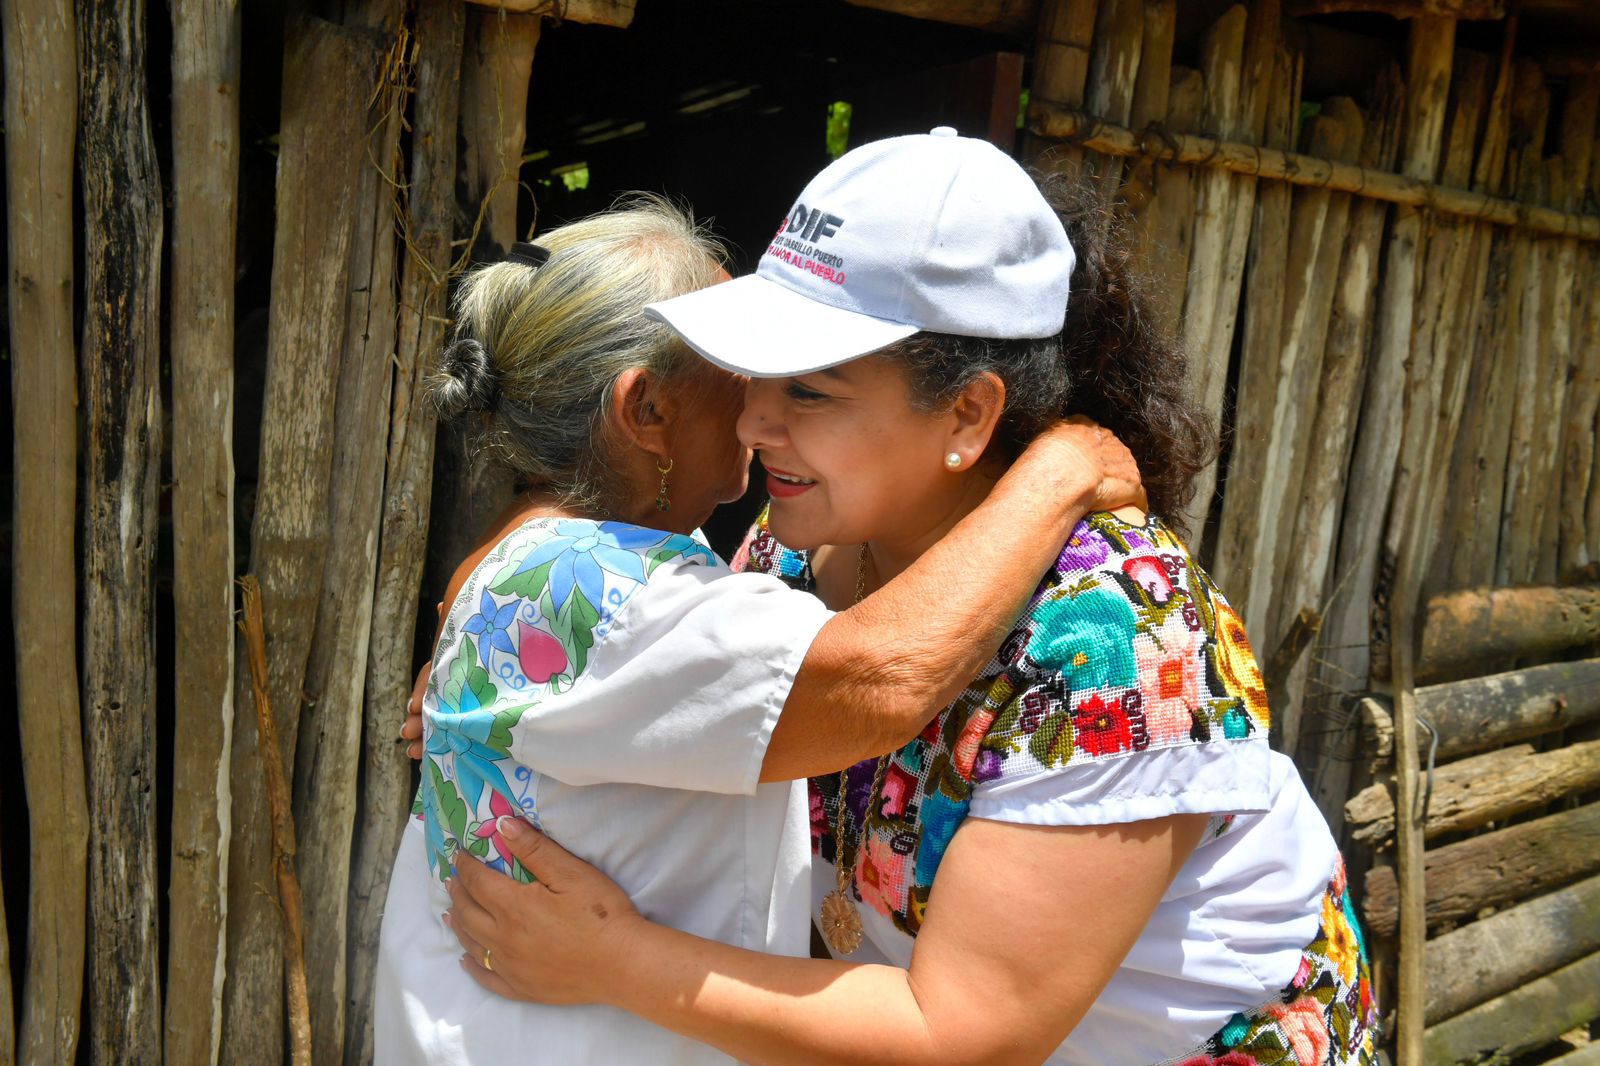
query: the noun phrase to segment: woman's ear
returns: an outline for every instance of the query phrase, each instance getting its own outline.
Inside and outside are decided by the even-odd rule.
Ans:
[[[673,415],[674,401],[657,376],[642,368],[633,367],[620,374],[613,386],[610,420],[620,442],[648,453],[663,461],[669,453],[668,425]]]
[[[1005,403],[1005,384],[995,373],[985,372],[968,383],[956,398],[947,416],[950,425],[945,462],[947,468],[954,470],[968,469],[977,464],[988,448],[995,434]]]

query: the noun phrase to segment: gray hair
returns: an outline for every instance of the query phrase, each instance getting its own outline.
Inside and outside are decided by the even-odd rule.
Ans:
[[[511,261],[480,266],[465,278],[454,300],[455,333],[428,382],[430,396],[441,420],[474,419],[474,454],[509,468],[519,479],[551,493],[576,510],[605,510],[623,491],[608,460],[612,443],[604,438],[614,383],[627,369],[640,368],[667,379],[698,362],[668,326],[643,315],[643,305],[712,285],[721,269],[724,251],[683,209],[658,196],[636,193],[608,211],[546,232],[538,241],[551,255],[540,268]]]

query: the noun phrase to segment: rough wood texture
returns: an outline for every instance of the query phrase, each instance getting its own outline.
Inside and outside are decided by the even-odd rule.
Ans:
[[[1350,12],[1375,12],[1403,19],[1425,16],[1446,16],[1466,20],[1497,20],[1505,18],[1505,0],[1290,0],[1291,12],[1297,16]]]
[[[350,147],[366,144],[368,95],[386,43],[379,36],[311,19],[292,19],[286,37],[276,216],[293,223],[278,226],[276,235],[257,507],[252,530],[250,568],[259,580],[268,634],[269,695],[275,708],[299,708],[327,549],[334,404],[346,327],[347,288],[358,175],[368,164],[365,153]],[[260,817],[239,821],[230,854],[228,940],[231,961],[226,989],[223,1061],[254,1065],[279,1061],[282,1036],[282,939],[272,890],[270,828]],[[231,769],[236,809],[261,812],[266,803],[254,720],[237,716]],[[279,723],[283,763],[292,767],[299,714],[284,712]],[[236,707],[251,696],[242,663],[236,680]]]
[[[239,156],[240,9],[238,0],[179,0],[170,8],[173,28],[173,198],[170,320],[172,421],[173,598],[175,623],[173,788],[170,913],[182,918],[169,924],[164,1056],[169,1063],[215,1063],[220,1046],[226,952],[227,858],[231,827],[229,756],[233,726],[234,474],[232,453],[235,242]]]
[[[27,935],[18,1040],[21,1061],[40,1064],[75,1063],[80,1029],[86,926],[85,900],[88,824],[79,700],[75,538],[77,523],[77,367],[74,331],[73,159],[77,112],[76,33],[70,0],[8,0],[0,6],[4,42],[9,335],[13,409],[30,415],[13,419],[14,537],[11,562],[18,720],[29,830]]]
[[[1247,231],[1238,247],[1238,268],[1235,272],[1235,211],[1244,207],[1247,220],[1253,212],[1254,179],[1235,176],[1224,169],[1206,168],[1197,176],[1190,267],[1180,335],[1189,359],[1191,397],[1213,424],[1220,424],[1244,257],[1248,250]],[[1241,100],[1247,15],[1245,6],[1233,3],[1209,26],[1201,41],[1202,71],[1205,88],[1204,125],[1226,139],[1237,140],[1247,125]],[[1217,473],[1215,461],[1197,476],[1186,524],[1198,534],[1211,507]],[[1189,538],[1197,553],[1204,550],[1200,535]]]
[[[1593,804],[1471,838],[1427,852],[1426,861],[1428,894],[1426,914],[1429,927],[1470,918],[1484,907],[1499,906],[1555,888],[1600,869],[1600,804]],[[1398,901],[1393,867],[1381,866],[1369,871],[1365,887],[1364,913],[1371,929],[1378,936],[1393,935]]]
[[[1556,572],[1563,575],[1589,562],[1588,541],[1584,527],[1587,489],[1592,474],[1595,439],[1594,428],[1600,403],[1600,322],[1600,303],[1593,291],[1600,278],[1600,259],[1592,248],[1582,249],[1563,243],[1560,276],[1576,281],[1568,301],[1573,352],[1569,369],[1569,400],[1563,417],[1560,476],[1551,483],[1558,486]],[[1591,191],[1591,172],[1595,159],[1596,122],[1600,115],[1600,69],[1575,78],[1562,118],[1561,145],[1567,188],[1566,209],[1582,203]],[[1559,286],[1556,299],[1567,298]]]
[[[1157,315],[1162,329],[1173,335],[1179,333],[1192,247],[1195,174],[1194,168],[1155,163],[1152,168],[1153,191],[1147,208],[1134,207],[1135,222],[1149,234],[1148,243],[1154,251],[1150,261]],[[1197,127],[1201,119],[1204,93],[1203,78],[1197,70],[1181,67],[1172,68],[1166,124],[1170,129],[1182,131]]]
[[[1600,719],[1600,658],[1547,665],[1419,688],[1419,711],[1440,731],[1439,758],[1445,759]]]
[[[623,28],[631,25],[637,0],[468,0],[474,5],[494,11],[535,16],[550,16],[561,20]],[[886,3],[914,7],[924,0],[882,0]],[[924,3],[926,8],[944,7],[949,5]],[[920,17],[937,17],[935,14]]]
[[[311,1014],[306,979],[301,894],[295,871],[296,839],[287,771],[279,755],[275,712],[270,699],[267,645],[259,585],[252,574],[240,579],[242,608],[239,626],[245,645],[245,662],[250,678],[253,715],[262,744],[258,747],[265,785],[272,842],[272,859],[282,916],[290,1021],[289,1028],[293,1062],[298,1066],[310,1066],[312,1054]]]
[[[1448,764],[1436,770],[1424,827],[1425,838],[1482,827],[1565,797],[1600,788],[1600,740],[1537,753],[1531,745],[1520,745]],[[1394,805],[1388,788],[1377,783],[1354,795],[1346,805],[1346,822],[1354,827],[1353,839],[1375,848],[1384,845],[1394,832]]]
[[[1122,125],[1129,124],[1142,49],[1144,8],[1143,0],[1102,0],[1098,9],[1085,96],[1085,106],[1090,112]],[[1096,159],[1096,168],[1102,201],[1113,204],[1121,197],[1123,165],[1121,159]]]
[[[1032,101],[1029,110],[1030,130],[1043,139],[1068,141],[1105,155],[1124,156],[1144,155],[1169,162],[1342,191],[1392,203],[1481,220],[1541,234],[1570,237],[1585,241],[1600,241],[1600,216],[1568,212],[1464,189],[1447,188],[1424,179],[1351,164],[1340,164],[1308,155],[1254,146],[1228,137],[1215,138],[1193,134],[1171,134],[1170,140],[1103,123],[1078,110]]]
[[[78,0],[77,19],[80,65],[80,177],[83,201],[85,286],[82,353],[86,443],[83,631],[94,638],[85,641],[83,711],[87,768],[97,786],[89,792],[89,944],[90,1061],[97,1063],[159,1060],[161,1044],[156,824],[155,675],[153,572],[158,526],[157,498],[161,459],[160,351],[162,194],[146,94],[143,3]]]
[[[486,262],[500,259],[516,239],[517,202],[522,193],[518,175],[525,138],[528,81],[541,27],[538,17],[497,15],[468,9],[459,84],[460,133],[457,142],[461,162],[455,173],[455,237],[469,243],[471,261]],[[489,522],[509,504],[514,493],[510,473],[498,465],[473,461],[466,427],[456,424],[439,429],[433,470],[424,585],[433,606],[455,569],[476,544]],[[407,635],[404,655],[409,662],[411,638]],[[402,690],[409,693],[409,679]]]
[[[1419,672],[1425,677],[1437,677],[1449,671],[1512,656],[1533,658],[1600,641],[1600,586],[1587,586],[1472,589],[1436,596],[1428,604]]]
[[[1029,99],[1071,108],[1082,106],[1099,0],[1040,0],[1034,42],[1034,60]],[[1083,152],[1075,146],[1058,146],[1030,134],[1025,149],[1026,157],[1052,169],[1071,172],[1082,166]]]
[[[401,298],[390,417],[385,496],[367,668],[362,751],[361,815],[349,885],[350,913],[349,1011],[346,1019],[345,1060],[363,1064],[372,1062],[372,1003],[377,944],[390,869],[409,808],[412,769],[397,734],[412,677],[417,613],[417,588],[423,564],[433,452],[433,418],[422,396],[422,375],[443,337],[456,161],[456,140],[464,19],[453,0],[426,0],[418,6],[416,94],[411,126],[412,152],[406,231],[410,240],[401,267]]]
[[[1456,1015],[1600,949],[1600,878],[1592,878],[1500,912],[1437,937],[1428,943],[1427,956],[1431,978],[1426,999],[1426,1018],[1429,1025]]]
[[[1581,1047],[1564,1054],[1557,1058],[1545,1060],[1540,1066],[1600,1066],[1600,1041],[1593,1041]]]
[[[1427,1030],[1426,1054],[1429,1064],[1471,1063],[1475,1066],[1503,1066],[1569,1030],[1600,1015],[1600,953],[1594,954]]]
[[[339,73],[353,83],[332,95],[364,101],[363,129],[369,130],[354,192],[349,266],[343,286],[348,299],[333,425],[334,438],[329,479],[328,544],[301,702],[281,707],[280,715],[297,714],[300,722],[292,772],[298,851],[298,877],[304,905],[306,966],[312,1021],[312,1053],[316,1062],[344,1061],[349,887],[358,793],[365,660],[370,634],[396,331],[396,208],[390,182],[399,172],[399,140],[406,86],[400,83],[404,4],[398,0],[369,0],[347,16],[371,32],[389,59],[380,66],[370,62]]]

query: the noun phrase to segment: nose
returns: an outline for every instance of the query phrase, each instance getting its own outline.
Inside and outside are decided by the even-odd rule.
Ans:
[[[746,387],[744,408],[737,425],[737,433],[742,443],[748,448],[755,450],[774,448],[784,444],[787,435],[783,417],[782,384],[781,379],[752,379]]]

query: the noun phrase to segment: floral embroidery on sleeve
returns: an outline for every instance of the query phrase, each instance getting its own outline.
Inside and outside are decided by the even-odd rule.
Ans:
[[[449,875],[456,851],[462,849],[522,882],[532,877],[510,853],[495,828],[498,817],[514,813],[537,823],[536,774],[510,757],[514,729],[525,714],[536,713],[540,701],[569,690],[588,667],[595,646],[604,639],[620,609],[662,564],[672,561],[720,565],[708,547],[686,536],[613,522],[562,520],[535,524],[506,539],[485,557],[462,592],[465,597],[476,591],[476,610],[458,624],[454,607],[437,648],[426,708],[422,781],[415,810],[423,818],[430,866],[441,879]]]

